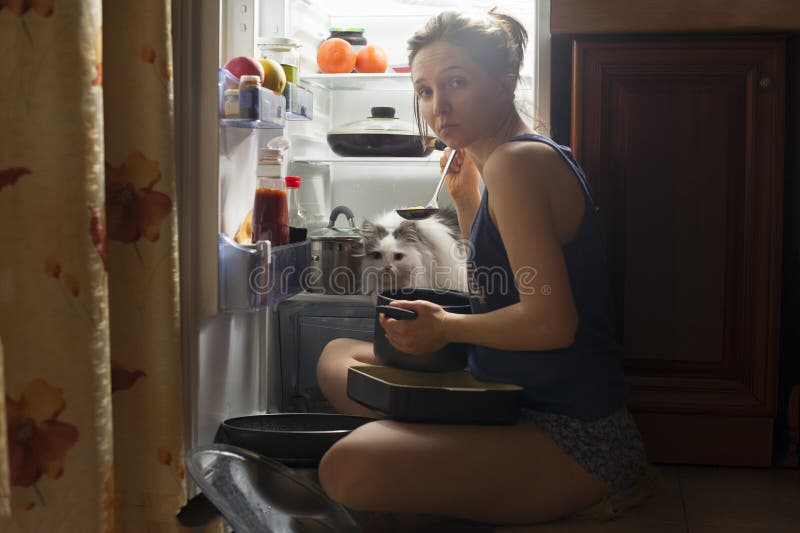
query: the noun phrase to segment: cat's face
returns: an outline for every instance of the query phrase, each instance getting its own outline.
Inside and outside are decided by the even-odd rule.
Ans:
[[[367,220],[363,225],[362,230],[365,237],[365,247],[366,255],[363,262],[363,270],[366,286],[380,290],[402,288],[417,285],[416,278],[424,273],[424,264],[425,258],[416,225],[411,221],[404,221],[395,228],[388,228]]]

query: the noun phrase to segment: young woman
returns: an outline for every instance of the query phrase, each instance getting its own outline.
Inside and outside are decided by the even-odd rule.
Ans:
[[[416,321],[398,321],[380,316],[389,340],[399,350],[415,355],[434,351],[451,341],[472,344],[468,368],[477,379],[520,384],[525,390],[520,422],[512,426],[462,426],[402,423],[385,419],[364,425],[332,447],[320,463],[319,477],[324,490],[335,500],[357,510],[435,514],[499,524],[530,523],[558,518],[579,511],[635,484],[646,466],[640,436],[626,406],[619,345],[614,341],[611,299],[593,200],[584,176],[567,149],[530,130],[514,107],[514,93],[528,34],[514,18],[491,12],[486,20],[474,20],[450,11],[436,16],[408,42],[418,122],[459,152],[445,183],[457,207],[460,228],[472,247],[471,315],[450,314],[430,301],[399,301],[392,304],[417,311]],[[347,367],[354,364],[377,364],[371,343],[341,338],[327,345],[317,366],[318,382],[329,401],[340,412],[370,416],[376,415],[346,397]],[[514,282],[492,286],[495,276],[480,276],[481,269],[499,269]],[[486,187],[481,196],[479,178]]]

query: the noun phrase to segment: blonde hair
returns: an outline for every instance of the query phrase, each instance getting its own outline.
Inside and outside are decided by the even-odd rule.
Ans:
[[[455,11],[445,11],[429,20],[423,28],[414,34],[408,42],[409,58],[410,66],[418,52],[426,46],[436,42],[447,42],[463,48],[475,62],[484,68],[494,77],[513,76],[518,81],[528,39],[527,31],[516,18],[500,12],[493,8],[485,19],[476,19]],[[419,100],[415,92],[414,99],[414,118],[421,135],[428,135],[428,129],[419,112]]]

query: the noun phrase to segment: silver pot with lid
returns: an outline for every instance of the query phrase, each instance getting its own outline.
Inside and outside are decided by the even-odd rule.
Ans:
[[[419,157],[428,155],[433,151],[435,138],[430,136],[420,136],[412,124],[401,120],[395,116],[396,110],[392,107],[371,107],[371,114],[368,118],[336,127],[328,132],[327,141],[332,151],[341,156],[382,156],[405,157]]]
[[[303,283],[304,289],[310,292],[329,294],[361,294],[362,265],[365,254],[365,239],[360,229],[356,226],[353,212],[345,206],[337,206],[331,213],[329,222],[326,228],[313,232],[308,236],[311,243],[311,268],[309,274],[304,277]],[[340,214],[344,214],[348,222],[348,228],[339,228],[334,225]]]

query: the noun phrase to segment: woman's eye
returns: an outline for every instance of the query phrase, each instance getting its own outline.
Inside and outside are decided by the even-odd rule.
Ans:
[[[397,261],[402,260],[404,256],[404,254],[402,253],[395,253],[394,255],[394,259]]]
[[[381,259],[382,255],[381,252],[372,252],[370,256],[374,259]]]
[[[451,80],[450,85],[457,88],[464,87],[466,84],[466,80],[462,78],[455,78]]]
[[[418,90],[417,93],[419,97],[427,97],[431,95],[431,90],[428,88],[423,87]]]

